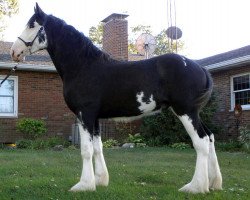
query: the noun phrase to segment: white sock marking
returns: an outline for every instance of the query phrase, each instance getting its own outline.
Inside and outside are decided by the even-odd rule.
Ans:
[[[94,154],[95,166],[95,184],[98,185],[107,186],[109,182],[109,176],[105,161],[103,154],[103,147],[102,143],[101,138],[100,136],[94,136],[93,139]]]
[[[215,150],[214,141],[215,143],[214,136],[215,135],[211,135],[210,138],[212,141],[209,145],[209,150],[208,165],[208,169],[209,183],[209,187],[213,189],[216,189],[221,190],[222,188],[222,178],[219,165],[218,162],[217,156]]]
[[[197,155],[196,166],[194,175],[190,183],[189,183],[180,189],[180,191],[182,191],[194,193],[201,193],[208,192],[209,190],[208,169],[208,164],[209,144],[209,140],[208,136],[203,137],[205,138],[200,138],[198,135],[197,131],[195,130],[193,126],[192,121],[187,115],[182,115],[184,116],[179,116],[179,118],[183,124],[191,138],[195,149],[197,153]]]
[[[96,189],[95,184],[95,180],[93,166],[92,160],[93,152],[93,146],[90,134],[89,133],[87,130],[83,129],[82,125],[79,126],[79,130],[81,141],[81,153],[83,162],[81,178],[80,177],[80,182],[71,188],[71,191],[84,191],[88,190],[92,191]]]

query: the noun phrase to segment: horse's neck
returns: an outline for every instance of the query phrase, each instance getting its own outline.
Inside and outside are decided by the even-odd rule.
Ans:
[[[72,53],[71,54],[70,56],[70,52],[74,52],[76,50],[71,45],[66,44],[71,42],[70,41],[66,41],[62,39],[58,38],[61,36],[56,36],[54,31],[54,33],[50,33],[50,36],[52,36],[52,40],[49,40],[49,37],[48,39],[49,41],[47,50],[59,74],[64,81],[67,78],[73,77],[78,73],[80,69],[79,70],[80,66],[82,69],[83,65],[76,64],[76,58],[77,56]],[[67,47],[67,49],[66,49],[62,47]]]

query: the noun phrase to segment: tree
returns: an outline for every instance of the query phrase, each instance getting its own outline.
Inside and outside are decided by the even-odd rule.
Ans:
[[[154,53],[156,55],[160,55],[166,53],[175,52],[176,50],[176,44],[179,50],[183,49],[184,43],[184,42],[180,40],[171,42],[169,38],[168,38],[166,34],[166,30],[162,30],[159,34],[155,36],[156,41],[157,45],[156,49]],[[138,52],[135,46],[136,40],[140,34],[145,33],[152,34],[151,26],[145,25],[138,25],[136,26],[131,28],[131,33],[129,37],[128,44],[128,52],[131,54],[137,54]],[[97,27],[92,26],[89,31],[89,36],[92,41],[98,46],[102,46],[103,31],[103,27],[102,24],[98,24]]]
[[[175,52],[176,54],[176,46],[177,48],[177,53],[180,50],[182,50],[184,46],[184,42],[180,40],[174,40],[172,41],[167,37],[166,30],[163,30],[155,37],[157,45],[154,53],[157,55],[161,55],[166,53]]]
[[[89,33],[89,37],[95,45],[100,46],[98,47],[102,46],[103,32],[103,26],[100,22],[97,26],[97,27],[92,26],[91,28],[90,26]]]
[[[150,26],[146,25],[138,25],[136,26],[131,28],[131,30],[132,34],[131,34],[129,39],[128,42],[128,52],[131,54],[137,54],[138,52],[135,45],[136,41],[136,40],[139,36],[142,33],[146,33],[150,34],[152,33],[151,28]]]
[[[19,5],[18,0],[0,0],[0,33],[2,34],[2,33],[6,28],[7,27],[6,22],[6,17],[10,17],[14,14],[18,13],[19,9]],[[1,38],[2,36],[2,35],[0,35]]]

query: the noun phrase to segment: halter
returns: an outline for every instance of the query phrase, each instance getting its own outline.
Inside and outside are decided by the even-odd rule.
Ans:
[[[18,39],[22,41],[25,45],[27,47],[32,47],[35,40],[44,29],[44,27],[42,26],[37,33],[35,37],[31,42],[27,42],[20,37],[17,37]]]
[[[22,39],[23,38],[17,37],[17,38],[22,41],[25,45],[27,47],[32,47],[33,44],[36,38],[40,36],[38,35],[41,34],[41,33],[44,29],[44,27],[42,26],[37,33],[35,37],[31,42],[27,42]],[[19,63],[17,64],[16,64],[6,76],[0,83],[0,87],[2,86],[4,82],[8,79],[11,74],[15,72]],[[31,51],[31,49],[28,50]]]

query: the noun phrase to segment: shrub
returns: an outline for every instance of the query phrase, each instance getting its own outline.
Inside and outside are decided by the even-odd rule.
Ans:
[[[188,140],[189,138],[183,126],[176,116],[170,111],[167,109],[163,109],[163,110],[160,114],[153,116],[145,117],[142,124],[141,129],[141,134],[145,139],[147,145],[152,146],[159,146],[168,145],[179,142],[184,142]]]
[[[231,140],[227,142],[215,142],[216,148],[217,149],[223,151],[231,151],[229,152],[236,151],[240,151],[242,147],[242,144],[238,141]]]
[[[26,135],[28,138],[33,139],[43,136],[47,131],[46,127],[45,126],[45,122],[41,120],[38,120],[30,118],[24,118],[20,120],[17,123],[16,127],[18,131]]]
[[[129,135],[134,135],[136,133],[135,128],[136,130],[136,126],[133,123],[129,122],[117,122],[115,125],[115,131],[119,137],[119,141],[123,141],[126,140]]]
[[[30,149],[36,149],[34,150],[43,149],[47,149],[49,148],[49,144],[48,143],[45,139],[38,138],[34,140],[33,140],[31,144]]]
[[[150,146],[155,146],[172,145],[170,144],[185,142],[183,143],[191,144],[191,140],[179,119],[168,109],[163,109],[161,113],[157,115],[143,118],[143,122],[141,128],[141,134],[145,139],[146,143]],[[205,106],[200,114],[203,121],[209,128],[212,132],[216,134],[221,129],[213,124],[212,121],[213,115],[217,108],[217,102],[215,98],[215,94],[213,93],[211,98],[207,105]]]
[[[133,135],[131,134],[130,133],[127,139],[127,142],[138,144],[136,143],[143,143],[144,142],[144,138],[139,134],[141,133],[138,133]]]
[[[16,143],[16,147],[22,149],[31,149],[32,144],[31,146],[32,140],[26,139],[20,139],[22,140],[18,140]]]
[[[103,147],[106,148],[111,148],[115,146],[118,146],[118,141],[113,139],[109,139],[104,142],[103,143]]]
[[[62,145],[64,147],[68,147],[72,144],[70,142],[62,138],[63,137],[53,136],[55,137],[50,137],[46,139],[47,143],[48,143],[48,147],[51,148],[57,145]]]
[[[241,144],[242,144],[243,148],[243,150],[245,150],[249,152],[250,150],[250,130],[246,125],[245,127],[241,127],[240,130],[240,135],[238,139]]]
[[[180,143],[175,143],[171,145],[172,148],[179,149],[188,149],[192,147],[188,144],[182,142]]]
[[[47,149],[55,147],[57,145],[62,145],[63,147],[67,147],[71,144],[69,142],[62,138],[58,137],[51,137],[49,138],[44,139],[40,138],[37,138],[33,140],[25,139],[19,140],[16,142],[17,148],[26,149],[36,149],[34,150],[43,149]]]

